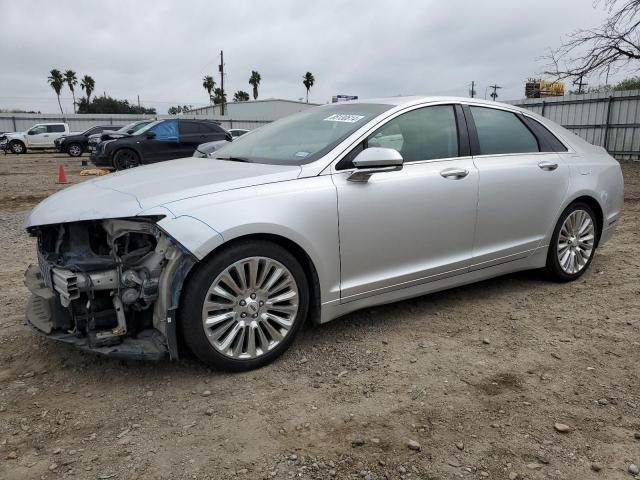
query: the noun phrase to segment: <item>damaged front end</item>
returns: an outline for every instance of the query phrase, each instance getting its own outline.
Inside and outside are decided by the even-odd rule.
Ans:
[[[166,357],[177,358],[175,314],[183,281],[196,260],[156,225],[158,218],[148,217],[95,220],[31,227],[28,231],[38,239],[38,265],[31,265],[25,275],[25,284],[32,293],[27,308],[27,320],[29,324],[52,339],[71,344],[82,349],[117,357],[155,360]]]

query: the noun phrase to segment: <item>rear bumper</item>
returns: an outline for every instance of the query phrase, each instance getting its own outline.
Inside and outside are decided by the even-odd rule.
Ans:
[[[99,345],[91,344],[90,337],[83,335],[79,332],[71,332],[64,329],[56,317],[62,309],[57,295],[45,285],[42,275],[38,266],[32,264],[25,273],[25,284],[32,293],[27,305],[26,316],[27,324],[37,332],[52,340],[71,345],[81,350],[115,358],[138,360],[161,360],[168,357],[168,350],[164,336],[158,331],[154,329],[145,329],[135,337],[125,337],[122,342],[116,345]]]

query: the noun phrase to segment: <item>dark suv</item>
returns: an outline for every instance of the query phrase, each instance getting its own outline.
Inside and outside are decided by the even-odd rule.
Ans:
[[[91,156],[91,160],[96,166],[113,168],[119,170],[130,168],[140,165],[192,156],[197,146],[202,143],[225,139],[231,137],[229,133],[215,122],[208,120],[195,120],[169,119],[155,121],[149,124],[134,135],[103,141],[97,145]]]
[[[94,126],[79,134],[70,135],[64,136],[54,140],[54,146],[59,152],[63,152],[73,157],[81,156],[87,149],[88,145],[89,136],[95,134],[100,134],[107,130],[117,130],[121,128],[121,126],[107,125],[102,126]]]

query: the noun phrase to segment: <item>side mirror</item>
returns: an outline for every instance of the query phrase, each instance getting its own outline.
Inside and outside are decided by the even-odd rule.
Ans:
[[[233,141],[233,137],[231,133],[227,132],[226,132],[225,136],[225,140],[230,142]]]
[[[147,131],[145,135],[147,139],[152,139],[156,137],[156,133],[152,131]]]
[[[397,150],[389,148],[373,147],[362,150],[353,160],[353,164],[356,169],[348,178],[349,181],[356,182],[367,182],[371,175],[375,173],[397,171],[403,169],[403,160],[402,156]]]

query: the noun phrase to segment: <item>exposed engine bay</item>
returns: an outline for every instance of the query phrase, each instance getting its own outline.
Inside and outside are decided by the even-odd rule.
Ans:
[[[195,260],[157,226],[154,218],[137,218],[131,219],[111,219],[48,225],[30,229],[30,233],[38,238],[38,266],[31,265],[26,273],[25,283],[32,293],[27,309],[27,320],[35,328],[52,338],[100,353],[131,358],[160,359],[168,354],[173,358],[177,357],[175,329],[175,314],[183,281]]]

